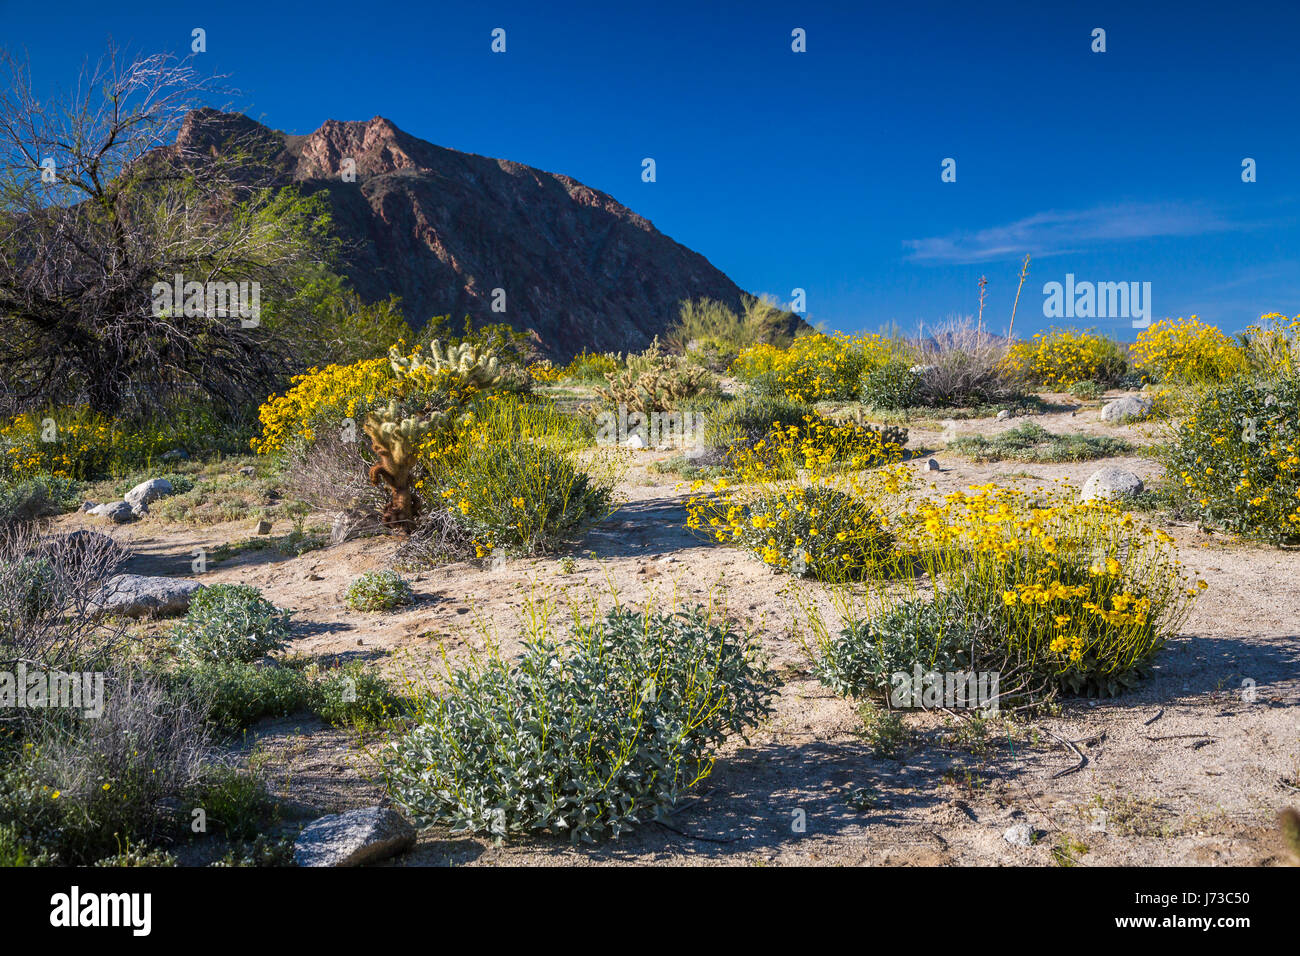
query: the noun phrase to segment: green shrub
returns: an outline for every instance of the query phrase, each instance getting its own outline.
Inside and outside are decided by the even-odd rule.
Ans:
[[[891,689],[891,676],[900,672],[910,675],[918,663],[924,671],[955,671],[964,668],[969,661],[968,637],[942,605],[928,600],[912,599],[896,604],[869,620],[852,621],[841,631],[839,639],[825,644],[816,660],[813,672],[820,682],[840,695],[858,698],[888,697]]]
[[[706,447],[726,449],[738,444],[751,445],[766,436],[774,426],[786,427],[803,425],[806,418],[815,414],[810,406],[791,400],[782,395],[767,395],[748,392],[736,400],[713,403],[704,410],[704,426],[702,430],[702,442]]]
[[[640,822],[664,816],[694,784],[710,773],[714,749],[730,735],[740,733],[769,712],[773,675],[756,660],[748,643],[727,626],[709,621],[701,611],[659,616],[615,608],[604,618],[576,624],[572,637],[561,645],[546,639],[529,640],[520,659],[512,665],[496,655],[448,675],[444,692],[429,699],[414,730],[388,744],[382,758],[392,797],[422,823],[449,823],[455,831],[489,832],[499,838],[548,830],[586,841],[618,834]]]
[[[310,710],[313,702],[312,683],[301,670],[269,662],[245,662],[234,660],[200,660],[179,669],[172,677],[174,681],[189,688],[196,697],[204,703],[208,718],[215,729],[222,734],[234,734],[262,719],[287,716]]]
[[[456,521],[474,538],[480,557],[497,548],[517,553],[531,553],[551,548],[590,520],[605,516],[612,499],[612,484],[595,480],[568,456],[537,442],[520,437],[505,442],[476,445],[458,462],[443,495]]]
[[[840,489],[823,485],[809,485],[790,488],[776,488],[772,493],[747,501],[732,541],[736,546],[749,550],[770,565],[786,569],[793,575],[833,581],[859,577],[873,571],[889,556],[894,539],[870,505]]]
[[[891,361],[867,372],[863,379],[861,399],[864,403],[878,409],[902,409],[920,404],[922,396],[922,378],[912,371],[909,363],[901,361]]]
[[[247,585],[220,584],[204,588],[195,594],[185,619],[174,628],[173,637],[182,656],[193,660],[228,661],[252,661],[284,647],[290,634],[289,620],[290,612],[277,608],[264,598],[258,589]]]
[[[1033,422],[1027,422],[992,437],[978,436],[965,436],[949,443],[948,449],[970,457],[977,462],[1011,460],[1029,462],[1048,462],[1081,461],[1127,454],[1133,450],[1132,444],[1122,439],[1106,436],[1093,436],[1071,433],[1054,433]]]
[[[1100,398],[1104,394],[1106,390],[1105,386],[1093,380],[1083,380],[1071,384],[1066,390],[1067,393],[1077,397],[1092,399]]]
[[[210,725],[221,734],[234,735],[263,719],[287,717],[298,713],[314,713],[330,724],[372,726],[402,710],[401,701],[378,674],[356,661],[337,668],[322,669],[314,666],[305,669],[273,662],[204,661],[179,668],[170,678],[176,685],[184,687],[205,706]]]
[[[405,703],[374,669],[365,667],[360,661],[352,661],[340,667],[327,670],[316,681],[313,687],[312,709],[323,719],[336,726],[372,727],[405,711]]]
[[[345,593],[345,603],[354,610],[369,612],[390,610],[399,606],[410,604],[414,601],[414,595],[409,586],[397,573],[391,570],[365,572],[352,581]]]
[[[1238,378],[1204,392],[1191,414],[1176,427],[1165,461],[1180,496],[1184,511],[1208,526],[1277,543],[1300,541],[1300,380],[1291,377],[1254,381]]]
[[[75,508],[78,502],[77,483],[66,477],[58,475],[39,475],[22,480],[10,481],[0,481],[0,526],[17,521],[26,521],[61,513]]]

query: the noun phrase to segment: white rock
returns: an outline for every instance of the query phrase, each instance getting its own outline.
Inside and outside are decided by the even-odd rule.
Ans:
[[[147,508],[148,504],[160,498],[173,494],[174,488],[168,480],[160,478],[154,478],[141,483],[132,488],[124,497],[126,502],[135,509]]]
[[[181,460],[187,460],[190,456],[184,449],[176,448],[163,453],[158,460],[166,462]]]
[[[1003,421],[1008,419],[1011,417],[1011,413],[1008,409],[1003,409],[998,412],[996,416],[996,421]]]
[[[939,464],[936,459],[931,458],[926,462],[926,469],[929,471],[935,472],[942,471]]]
[[[415,843],[415,830],[401,815],[391,808],[374,806],[320,818],[303,829],[295,844],[294,855],[297,865],[307,867],[334,867],[359,866],[383,860],[406,850]]]
[[[92,597],[87,609],[94,615],[110,614],[129,617],[160,616],[183,612],[188,609],[193,594],[204,586],[198,582],[180,578],[126,574],[112,576]]]
[[[627,447],[635,449],[641,449],[645,447],[645,443],[639,432],[634,432],[629,435],[625,443]]]
[[[131,505],[125,501],[117,501],[98,505],[90,509],[87,513],[93,515],[107,518],[116,523],[124,523],[138,517]]]
[[[1153,402],[1148,398],[1138,395],[1122,396],[1109,402],[1103,407],[1101,416],[1104,421],[1115,423],[1145,418],[1153,408]]]
[[[1012,845],[1022,847],[1028,847],[1033,845],[1035,832],[1028,824],[1021,823],[1012,825],[1003,833],[1003,840]]]
[[[1113,466],[1106,466],[1093,473],[1084,484],[1082,492],[1082,500],[1104,499],[1108,500],[1141,493],[1144,489],[1144,485],[1140,477],[1129,471]]]

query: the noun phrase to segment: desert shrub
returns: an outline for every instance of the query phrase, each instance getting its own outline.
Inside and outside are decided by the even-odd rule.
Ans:
[[[954,407],[978,406],[1017,398],[1019,390],[1006,365],[1007,341],[973,325],[967,320],[949,321],[915,343],[911,359],[919,366],[921,383],[920,405]]]
[[[850,400],[858,398],[863,376],[868,370],[887,363],[897,352],[895,344],[879,335],[850,336],[839,334],[832,336],[816,333],[797,337],[786,349],[763,343],[743,350],[732,365],[731,373],[749,384],[755,391],[784,396],[796,402],[809,403],[826,400]]]
[[[1262,316],[1259,322],[1247,329],[1242,337],[1250,364],[1262,378],[1300,378],[1300,315],[1290,318],[1281,313],[1270,313]]]
[[[172,636],[182,656],[191,660],[230,661],[252,661],[284,648],[290,634],[289,620],[290,612],[276,607],[264,598],[256,587],[245,585],[219,584],[200,589],[194,596],[185,618],[172,629]]]
[[[1033,422],[1027,422],[991,437],[975,435],[961,437],[949,443],[947,448],[981,462],[1007,460],[1043,462],[1081,461],[1126,454],[1133,450],[1133,446],[1125,440],[1108,436],[1091,436],[1074,433],[1054,433]]]
[[[1033,342],[1016,342],[1007,352],[1003,368],[1028,385],[1050,389],[1065,389],[1077,382],[1088,380],[1110,387],[1118,384],[1128,367],[1126,347],[1098,333],[1087,331],[1053,329],[1049,332],[1035,334]]]
[[[271,662],[226,660],[204,660],[186,663],[168,676],[173,686],[183,688],[202,704],[206,716],[215,731],[221,734],[234,734],[265,718],[284,717],[310,710],[313,702],[312,683],[301,670]]]
[[[584,350],[573,358],[561,371],[561,379],[578,384],[605,383],[607,374],[616,373],[623,365],[623,357],[616,353],[591,353]]]
[[[442,492],[454,516],[473,537],[480,556],[499,548],[515,553],[529,553],[549,549],[589,521],[605,516],[612,501],[612,485],[597,482],[566,456],[526,440],[471,448],[455,468],[454,480]]]
[[[796,575],[835,580],[860,575],[875,568],[888,556],[892,543],[892,536],[885,525],[883,514],[867,506],[859,498],[833,487],[806,486],[789,488],[784,493],[754,498],[738,509],[729,523],[715,526],[731,542],[755,554],[767,565]]]
[[[175,855],[158,848],[152,848],[139,844],[128,843],[115,854],[96,861],[92,865],[97,868],[118,867],[174,867],[178,864]]]
[[[1286,377],[1269,380],[1234,379],[1205,391],[1191,413],[1175,427],[1165,461],[1185,511],[1208,526],[1219,527],[1237,534],[1283,543],[1300,539],[1300,378]]]
[[[628,355],[625,367],[606,373],[606,385],[597,387],[598,394],[609,402],[640,412],[664,412],[681,409],[686,401],[716,390],[716,383],[709,371],[687,362],[683,357],[663,352],[657,338],[645,352]]]
[[[314,697],[311,707],[321,718],[336,726],[358,726],[364,728],[376,726],[386,720],[405,713],[406,703],[373,668],[367,668],[357,660],[342,665],[314,672]]]
[[[496,654],[447,675],[442,692],[428,698],[412,731],[388,743],[381,757],[392,797],[420,822],[506,837],[548,831],[567,834],[576,842],[616,836],[639,823],[665,816],[693,785],[710,773],[715,748],[731,735],[741,734],[769,712],[773,676],[755,657],[749,643],[724,623],[711,621],[700,611],[670,615],[612,609],[605,617],[576,622],[571,637],[560,644],[535,633],[516,662],[510,664]]]
[[[939,587],[954,626],[983,632],[982,647],[996,646],[1006,661],[981,664],[980,669],[1003,670],[1002,694],[1034,696],[1047,689],[1080,694],[1116,695],[1150,672],[1151,661],[1185,619],[1190,599],[1205,582],[1190,583],[1167,534],[1150,528],[1106,501],[1080,502],[1072,489],[1027,493],[992,485],[948,495],[943,502],[921,501],[901,524],[900,535],[914,549]]]
[[[790,344],[799,325],[798,317],[766,299],[747,296],[742,297],[742,309],[739,313],[723,303],[708,298],[683,302],[678,321],[669,332],[667,338],[671,346],[690,360],[715,372],[722,372],[729,368],[742,350],[761,343],[784,347]]]
[[[232,736],[262,720],[310,712],[335,725],[358,724],[368,726],[401,711],[401,700],[378,674],[357,661],[339,667],[297,666],[270,661],[201,661],[187,662],[165,676],[174,692],[186,694],[199,703],[214,732]]]
[[[198,785],[192,788],[192,807],[203,808],[209,832],[218,833],[232,840],[251,840],[257,838],[274,811],[275,803],[261,777],[225,763],[215,762],[207,769]]]
[[[861,397],[863,403],[876,408],[889,409],[907,408],[921,403],[922,391],[922,377],[912,370],[912,365],[904,361],[890,361],[867,372],[863,379]]]
[[[738,399],[713,403],[703,410],[704,420],[702,442],[706,447],[726,449],[738,444],[749,446],[766,436],[775,427],[802,426],[807,418],[814,414],[810,406],[779,396],[763,395],[747,392]]]
[[[1069,394],[1078,397],[1089,399],[1096,399],[1101,397],[1105,393],[1106,388],[1097,382],[1090,380],[1084,380],[1071,384],[1065,391]]]
[[[54,475],[34,475],[25,479],[9,481],[0,479],[0,525],[46,517],[75,508],[78,502],[76,483],[66,477]]]
[[[1247,352],[1240,344],[1215,327],[1201,322],[1193,315],[1190,319],[1160,320],[1139,333],[1133,349],[1137,367],[1149,381],[1199,384],[1218,383],[1246,371],[1249,366]]]
[[[862,699],[889,696],[892,675],[902,672],[911,675],[916,664],[924,671],[955,671],[966,667],[970,660],[967,634],[954,622],[950,622],[945,607],[930,600],[912,599],[899,602],[873,617],[848,622],[836,639],[823,641],[815,658],[814,674],[820,682],[838,694]]]
[[[43,852],[53,864],[86,865],[116,853],[125,841],[149,843],[188,832],[190,803],[183,800],[202,785],[213,760],[203,715],[193,701],[168,693],[163,683],[139,672],[108,675],[103,712],[97,718],[70,711],[49,714],[29,727],[21,747],[16,747],[0,774],[0,826],[8,826],[32,852]]]
[[[389,570],[365,572],[352,581],[346,591],[344,597],[345,603],[354,610],[365,611],[379,611],[388,610],[414,602],[414,596],[409,586],[396,572]]]
[[[564,367],[557,366],[548,359],[543,359],[529,365],[526,371],[534,382],[548,384],[561,380],[564,376]]]
[[[852,578],[879,571],[888,554],[891,537],[888,527],[896,496],[907,479],[905,471],[890,466],[871,473],[862,470],[870,465],[899,461],[900,448],[882,445],[878,434],[852,424],[774,428],[767,439],[732,454],[735,479],[719,477],[707,491],[703,481],[696,481],[687,504],[687,526],[712,541],[745,547],[773,569],[825,579]],[[851,441],[851,450],[839,444]]]

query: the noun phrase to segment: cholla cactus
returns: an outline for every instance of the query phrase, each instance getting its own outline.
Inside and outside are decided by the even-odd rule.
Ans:
[[[448,390],[449,401],[453,407],[412,416],[403,414],[396,401],[390,402],[387,408],[371,412],[365,420],[363,427],[379,460],[368,471],[369,481],[376,486],[387,486],[391,499],[382,516],[383,524],[394,530],[409,531],[419,510],[419,502],[411,486],[412,471],[416,465],[419,445],[430,433],[455,419],[456,407],[468,392],[488,390],[495,387],[502,378],[499,362],[490,349],[482,349],[466,343],[443,350],[440,342],[434,339],[427,357],[417,352],[405,357],[395,346],[389,349],[389,357],[394,373],[401,378],[447,372],[473,388],[466,390]]]
[[[682,400],[698,394],[707,383],[710,374],[702,368],[687,364],[678,357],[663,353],[656,338],[649,349],[639,355],[628,355],[627,368],[605,373],[608,387],[599,387],[595,390],[606,399],[634,410],[646,412],[660,412],[674,410]]]
[[[420,418],[403,416],[394,400],[385,409],[369,412],[362,428],[371,440],[373,450],[379,461],[369,469],[369,481],[376,486],[386,485],[390,493],[390,501],[382,516],[383,525],[395,530],[409,530],[418,511],[418,502],[411,487],[411,474],[416,462],[416,454],[421,441],[447,418],[448,412],[438,412]]]
[[[402,377],[416,372],[434,373],[446,370],[454,373],[481,390],[490,389],[500,381],[502,375],[499,362],[491,349],[481,348],[465,342],[444,351],[439,340],[435,339],[431,343],[429,356],[423,356],[418,351],[407,357],[402,357],[395,347],[390,349],[389,356],[395,373]]]

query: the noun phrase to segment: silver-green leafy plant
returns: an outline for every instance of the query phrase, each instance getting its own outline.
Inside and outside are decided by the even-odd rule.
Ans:
[[[412,603],[415,597],[408,584],[395,572],[391,570],[365,572],[352,581],[344,595],[345,603],[354,610],[365,611],[377,611],[390,610],[399,606]]]
[[[529,640],[520,659],[509,663],[494,653],[446,676],[442,692],[423,702],[420,717],[410,732],[389,742],[380,754],[391,797],[423,825],[446,824],[455,832],[478,832],[501,839],[544,831],[568,834],[573,842],[616,836],[641,822],[664,819],[687,791],[711,772],[716,747],[732,734],[742,734],[769,713],[775,675],[757,657],[750,641],[700,611],[655,615],[617,608],[604,617],[579,621],[567,641]]]
[[[172,635],[183,658],[193,661],[252,661],[285,647],[290,634],[290,612],[276,607],[262,596],[257,588],[246,585],[219,584],[203,588],[194,595],[186,616],[173,630]]]

